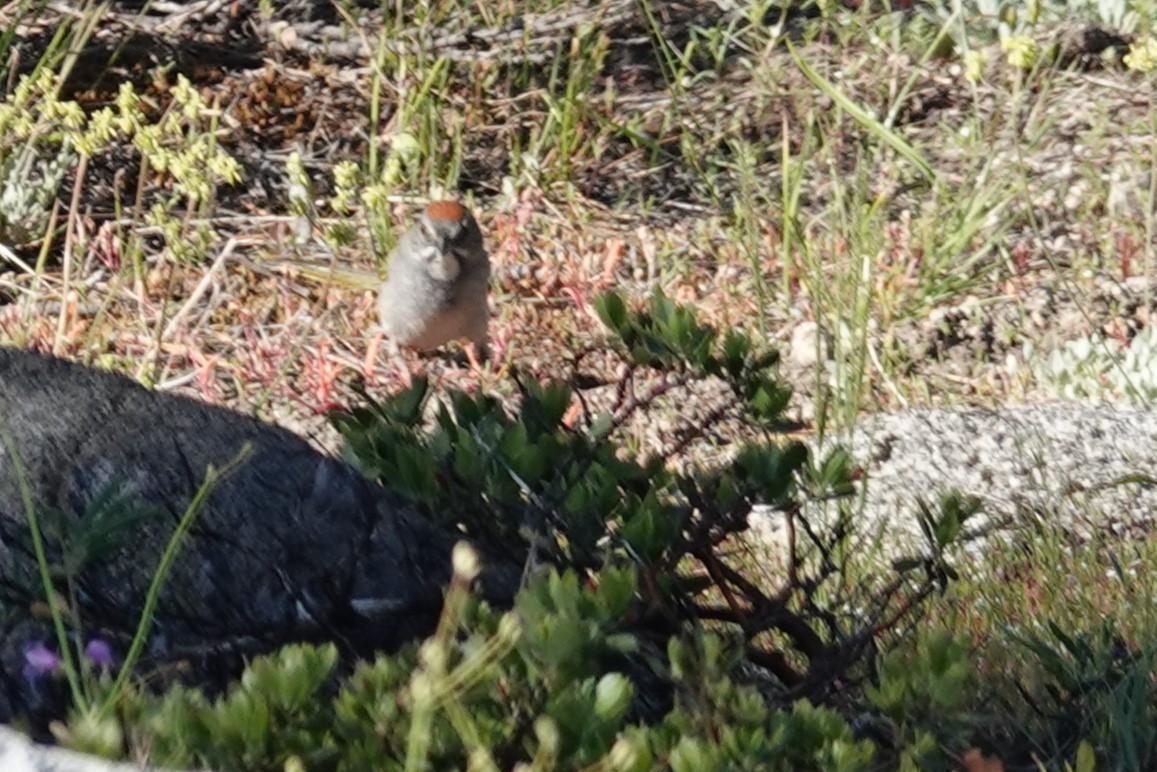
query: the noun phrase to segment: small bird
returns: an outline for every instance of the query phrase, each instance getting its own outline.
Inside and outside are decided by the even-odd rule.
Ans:
[[[392,357],[401,364],[400,348],[404,346],[429,350],[458,339],[467,339],[466,353],[476,369],[487,355],[489,322],[488,292],[491,269],[479,226],[470,211],[457,202],[445,200],[428,203],[416,223],[402,235],[387,261],[387,275],[385,281],[375,272],[345,267],[282,259],[265,264],[271,268],[292,270],[311,280],[361,290],[377,290],[379,327],[366,353],[365,372],[371,372],[384,334]],[[409,369],[402,367],[403,377],[408,381]]]
[[[467,350],[473,359],[486,356],[490,315],[488,293],[491,268],[479,226],[470,211],[455,201],[436,201],[427,205],[417,223],[404,233],[389,257],[387,278],[379,289],[378,308],[380,325],[395,353],[401,345],[428,350],[458,339],[466,339],[476,351]]]

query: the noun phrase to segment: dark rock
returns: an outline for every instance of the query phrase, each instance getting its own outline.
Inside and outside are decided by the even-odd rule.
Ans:
[[[72,580],[84,630],[125,646],[133,634],[161,556],[211,466],[224,470],[248,444],[252,454],[213,488],[182,544],[164,585],[152,621],[149,656],[156,661],[198,654],[205,673],[227,660],[232,671],[243,658],[293,640],[335,640],[349,652],[385,651],[427,631],[436,619],[450,571],[449,553],[456,539],[412,512],[398,499],[344,463],[318,453],[296,435],[241,414],[183,397],[150,391],[130,379],[32,352],[0,348],[0,603],[4,609],[0,645],[9,711],[38,710],[37,690],[11,691],[30,682],[21,673],[31,608],[44,597],[30,538],[24,491],[32,497],[53,564],[76,551],[76,534],[93,530],[95,512],[108,511],[109,496],[147,516],[113,535],[107,548],[81,562]],[[496,594],[509,598],[514,586],[508,581]]]

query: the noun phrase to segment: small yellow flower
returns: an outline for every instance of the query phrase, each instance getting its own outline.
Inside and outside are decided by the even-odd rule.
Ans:
[[[389,205],[389,189],[380,184],[364,187],[361,196],[361,200],[366,207],[372,210],[383,209]]]
[[[7,131],[7,127],[11,124],[14,119],[24,112],[7,103],[0,103],[0,135],[4,135]]]
[[[359,170],[357,164],[351,161],[343,161],[335,165],[333,173],[336,187],[347,190],[356,187],[358,178]]]
[[[115,133],[116,116],[111,108],[106,107],[95,112],[89,119],[87,129],[83,135],[83,140],[77,144],[83,153],[90,155],[103,148],[110,142]]]
[[[186,119],[190,121],[198,120],[206,106],[204,101],[200,94],[186,77],[181,74],[172,90],[173,97],[175,104],[179,106],[181,112]]]
[[[241,178],[241,169],[240,165],[233,157],[222,151],[219,151],[209,158],[209,169],[213,176],[229,184],[235,184],[239,182]]]
[[[90,134],[84,134],[70,135],[69,141],[79,154],[90,157],[96,154],[97,150],[97,146]]]
[[[55,76],[50,68],[45,67],[32,77],[22,76],[18,82],[12,96],[9,101],[15,105],[26,106],[42,97],[49,101],[54,101],[51,97],[55,92]]]
[[[36,127],[35,119],[30,113],[22,112],[12,122],[8,130],[9,138],[19,140],[26,140],[32,135]]]
[[[118,128],[124,135],[130,135],[146,121],[144,114],[140,106],[140,99],[135,92],[131,83],[125,81],[119,88],[116,103],[118,114]]]
[[[402,132],[395,135],[392,139],[390,146],[391,153],[396,154],[407,160],[417,155],[421,151],[421,146],[417,139],[413,134],[406,132]]]
[[[1123,58],[1124,64],[1130,69],[1144,73],[1148,73],[1157,68],[1157,40],[1150,37],[1144,37],[1135,41]]]
[[[1026,36],[1012,36],[1002,40],[1001,45],[1007,54],[1007,60],[1010,66],[1022,69],[1030,69],[1035,64],[1038,52],[1036,44],[1032,39]]]
[[[311,196],[310,191],[311,183],[298,151],[292,151],[286,161],[286,171],[289,183],[287,193],[290,210],[297,215],[304,215],[308,213]]]
[[[987,51],[979,50],[968,50],[964,56],[964,77],[971,82],[976,82],[980,80],[984,68],[990,58]]]
[[[63,123],[66,128],[73,130],[78,130],[85,124],[85,115],[83,110],[77,102],[69,101],[61,101],[53,104],[49,114],[58,119]]]
[[[335,166],[333,171],[335,194],[329,199],[330,206],[335,212],[344,213],[349,211],[357,193],[357,185],[359,173],[359,169],[356,163],[349,161],[342,161]]]
[[[288,175],[293,178],[304,178],[306,175],[300,153],[295,150],[290,152],[286,160],[286,170]]]
[[[163,147],[161,139],[161,133],[156,125],[139,126],[133,138],[133,143],[143,155],[147,156],[155,169],[164,170]]]
[[[397,134],[392,138],[388,155],[383,168],[382,179],[385,184],[391,187],[396,187],[401,181],[404,168],[414,159],[420,155],[421,145],[415,136],[407,132],[402,132]]]

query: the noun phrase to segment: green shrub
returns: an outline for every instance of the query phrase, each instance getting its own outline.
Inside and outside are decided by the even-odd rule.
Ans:
[[[896,560],[894,577],[855,574],[850,508],[825,525],[804,513],[806,501],[847,501],[856,469],[845,451],[835,450],[817,464],[803,443],[776,439],[791,392],[774,376],[778,357],[733,330],[721,336],[660,293],[636,313],[616,294],[599,298],[598,308],[625,366],[606,410],[585,409],[572,421],[574,388],[520,378],[513,408],[494,395],[453,392],[432,404],[427,382],[420,380],[403,393],[333,416],[347,441],[349,459],[430,517],[465,534],[482,552],[524,567],[524,584],[508,609],[489,606],[471,592],[478,560],[461,544],[441,618],[432,638],[369,662],[348,662],[334,644],[291,647],[252,662],[240,682],[214,700],[183,687],[158,696],[139,689],[121,706],[129,746],[155,763],[233,769],[508,769],[522,762],[534,769],[867,769],[882,752],[877,743],[853,732],[850,713],[864,698],[833,700],[843,682],[870,683],[878,640],[918,611],[923,600],[955,576],[947,555],[974,503],[948,498],[939,515],[923,508],[927,554]],[[959,650],[933,642],[919,650],[921,667],[909,672],[889,659],[868,703],[897,757],[943,761],[945,744],[924,723],[926,710],[952,698],[960,673]],[[644,457],[628,448],[630,422],[708,381],[730,396],[674,430],[672,442]],[[779,579],[754,578],[751,551],[739,548],[752,506],[759,503],[782,511],[798,534]],[[722,421],[741,421],[752,437],[726,462],[703,467],[687,456],[692,442],[720,443]],[[644,378],[654,385],[630,397]]]
[[[211,703],[195,691],[176,689],[163,696],[138,695],[130,707],[134,745],[149,749],[151,762],[168,765],[203,765],[222,770],[285,769],[296,763],[309,770],[447,768],[505,769],[520,761],[539,769],[572,768],[644,770],[662,766],[677,770],[734,769],[867,769],[875,751],[870,741],[855,740],[847,722],[837,713],[799,700],[790,711],[775,712],[753,688],[737,684],[726,674],[735,656],[711,633],[671,640],[670,651],[678,696],[674,707],[659,723],[649,726],[627,721],[633,688],[627,678],[584,663],[581,653],[601,649],[597,633],[608,628],[599,605],[604,594],[553,573],[527,592],[535,597],[517,616],[498,617],[472,601],[454,626],[456,633],[359,666],[339,685],[334,677],[336,647],[293,646],[253,662],[233,691]],[[532,635],[531,629],[570,631],[583,628],[572,643],[562,635]],[[628,573],[611,580],[629,583]],[[576,621],[570,614],[588,612]]]

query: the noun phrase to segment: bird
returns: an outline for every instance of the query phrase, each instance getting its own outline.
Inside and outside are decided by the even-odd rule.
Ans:
[[[485,358],[488,343],[490,311],[488,297],[491,268],[480,228],[471,212],[457,201],[441,200],[429,203],[413,226],[404,233],[388,258],[387,277],[378,290],[379,326],[396,354],[401,346],[427,351],[459,339],[469,341],[467,352],[476,365],[478,357]]]
[[[353,289],[377,291],[378,325],[366,355],[365,370],[369,372],[384,337],[392,359],[402,364],[401,347],[429,351],[456,340],[467,340],[466,354],[476,370],[488,355],[490,307],[487,299],[492,266],[477,222],[470,210],[454,200],[437,200],[426,204],[417,221],[404,233],[386,259],[386,279],[374,272],[333,265],[325,266],[289,259],[275,260],[254,268],[288,269],[315,281],[333,283]],[[409,382],[409,369],[402,367],[403,379]]]

